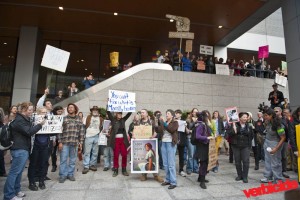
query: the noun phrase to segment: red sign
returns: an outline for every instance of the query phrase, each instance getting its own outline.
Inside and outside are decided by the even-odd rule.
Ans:
[[[266,58],[268,58],[269,54],[269,45],[265,45],[267,46],[263,46],[259,47],[258,56],[259,59]]]

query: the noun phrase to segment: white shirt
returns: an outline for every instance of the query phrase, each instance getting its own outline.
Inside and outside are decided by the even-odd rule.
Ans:
[[[98,134],[99,134],[100,130],[100,121],[99,116],[94,117],[93,115],[91,118],[91,119],[89,127],[87,127],[86,132],[86,137],[92,137]]]

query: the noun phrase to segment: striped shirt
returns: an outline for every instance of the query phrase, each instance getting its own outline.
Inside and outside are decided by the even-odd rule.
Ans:
[[[72,117],[68,115],[64,117],[63,124],[63,130],[61,134],[58,134],[58,142],[61,143],[69,145],[76,145],[79,143],[81,143],[82,144],[84,140],[84,136],[85,132],[84,126],[82,122],[78,116],[76,116]]]

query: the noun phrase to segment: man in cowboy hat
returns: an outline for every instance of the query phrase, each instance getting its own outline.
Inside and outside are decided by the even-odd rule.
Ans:
[[[84,174],[88,173],[89,170],[96,171],[97,171],[96,165],[97,161],[98,152],[99,148],[98,147],[98,143],[99,135],[101,127],[103,124],[103,119],[99,114],[99,110],[98,106],[94,106],[90,109],[91,113],[91,114],[87,116],[85,124],[86,126],[86,132],[84,145],[85,145],[84,157],[83,164],[84,168],[82,172]]]

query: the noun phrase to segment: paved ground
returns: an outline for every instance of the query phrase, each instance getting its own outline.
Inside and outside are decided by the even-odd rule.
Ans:
[[[46,182],[46,189],[33,192],[28,189],[27,169],[24,171],[21,185],[23,190],[27,195],[26,199],[33,200],[38,200],[42,199],[49,200],[94,200],[104,199],[113,200],[145,200],[149,199],[154,200],[168,200],[174,199],[179,200],[184,199],[188,200],[197,199],[218,199],[235,200],[246,199],[242,190],[260,186],[259,179],[262,178],[263,168],[263,162],[259,171],[254,171],[254,161],[251,157],[251,165],[249,175],[249,183],[245,184],[241,181],[237,182],[234,180],[236,176],[235,165],[228,162],[228,156],[221,155],[219,160],[220,166],[218,173],[210,172],[206,178],[210,181],[207,185],[208,189],[204,190],[199,187],[197,180],[198,174],[193,174],[185,178],[177,175],[178,187],[172,190],[169,190],[153,180],[153,176],[149,175],[150,178],[145,182],[140,182],[138,174],[130,174],[129,178],[122,175],[113,178],[111,170],[104,172],[102,162],[100,165],[97,172],[90,172],[84,176],[81,172],[82,170],[82,164],[78,162],[75,182],[70,182],[68,179],[64,184],[58,183],[58,172],[49,172],[49,176],[52,180]],[[271,195],[264,195],[258,198],[252,199],[270,199],[274,200],[279,199],[284,199],[284,193],[276,193]],[[0,176],[0,198],[3,198],[3,187],[6,179]],[[296,179],[297,175],[293,172],[288,172],[292,179]],[[164,176],[164,172],[160,171],[161,176]],[[7,162],[7,168],[9,168],[9,162]],[[7,154],[6,160],[10,159]]]

